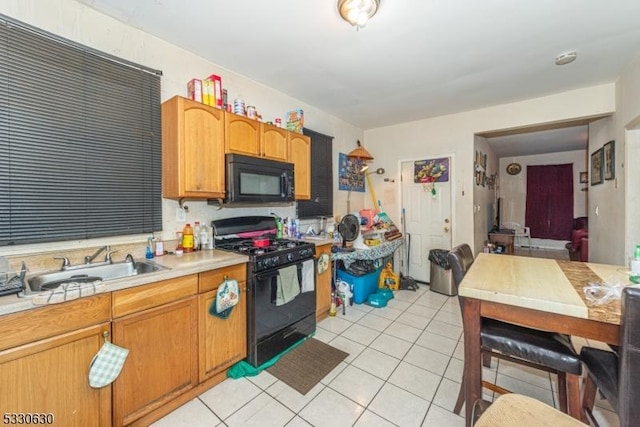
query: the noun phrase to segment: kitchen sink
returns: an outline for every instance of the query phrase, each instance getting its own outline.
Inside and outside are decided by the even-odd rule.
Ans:
[[[54,289],[63,284],[72,282],[79,283],[89,283],[98,280],[106,281],[111,280],[156,272],[169,269],[147,260],[124,260],[126,261],[106,264],[93,265],[89,264],[83,267],[74,267],[73,269],[52,271],[31,277],[27,280],[32,291],[37,292]]]

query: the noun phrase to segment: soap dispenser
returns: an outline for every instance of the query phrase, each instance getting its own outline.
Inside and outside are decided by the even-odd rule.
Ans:
[[[153,236],[149,236],[151,237],[148,237],[147,242],[145,257],[147,259],[152,259],[154,258],[153,247]]]

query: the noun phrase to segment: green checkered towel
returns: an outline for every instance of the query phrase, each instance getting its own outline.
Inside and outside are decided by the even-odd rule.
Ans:
[[[89,383],[91,387],[96,388],[104,387],[110,384],[117,378],[121,371],[130,350],[114,345],[106,340],[101,348],[91,361],[89,368]]]

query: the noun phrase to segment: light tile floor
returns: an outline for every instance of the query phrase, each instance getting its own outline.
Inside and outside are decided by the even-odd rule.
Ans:
[[[430,291],[428,286],[421,285],[418,291],[398,291],[387,307],[376,309],[363,304],[347,307],[346,313],[319,322],[315,337],[349,353],[349,357],[309,392],[303,396],[265,371],[254,377],[236,380],[228,379],[154,423],[153,427],[244,426],[332,426],[464,426],[464,418],[452,412],[460,385],[463,365],[462,323],[457,297],[449,297]],[[483,376],[510,390],[537,398],[551,405],[557,405],[555,376],[508,362],[494,360],[491,369],[483,368]],[[618,427],[618,418],[605,400],[597,400],[594,412],[601,426]],[[562,258],[566,251],[531,250],[531,256]],[[599,344],[576,338],[576,346]],[[492,394],[485,394],[485,399],[493,399]]]

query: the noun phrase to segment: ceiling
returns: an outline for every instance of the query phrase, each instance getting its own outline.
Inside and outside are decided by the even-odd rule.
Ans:
[[[502,0],[382,0],[378,12],[364,29],[358,31],[340,18],[337,11],[337,0],[188,0],[76,0],[103,13],[188,50],[221,66],[278,90],[337,117],[364,130],[436,116],[492,106],[615,81],[625,65],[640,55],[640,0],[546,0],[509,2]],[[530,152],[535,147],[564,148],[550,141],[558,130],[543,131],[539,144],[524,143]],[[579,54],[576,62],[557,67],[553,61],[558,54],[574,50]],[[515,155],[508,141],[512,135],[489,140],[505,155]],[[564,131],[562,138],[572,148],[585,129],[582,125],[576,132]]]

